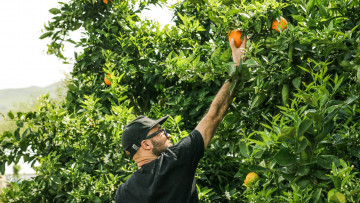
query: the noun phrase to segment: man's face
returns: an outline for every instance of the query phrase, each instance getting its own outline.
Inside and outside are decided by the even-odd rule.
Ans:
[[[165,152],[168,147],[172,146],[170,139],[171,136],[168,133],[168,138],[163,130],[155,136],[151,138],[150,137],[151,144],[152,142],[153,147],[152,151],[154,155],[159,156],[160,156],[162,152]],[[162,129],[160,125],[157,125],[149,131],[148,135],[150,135],[153,133]]]

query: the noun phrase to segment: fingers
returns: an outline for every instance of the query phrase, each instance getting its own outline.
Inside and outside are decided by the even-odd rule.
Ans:
[[[233,60],[235,64],[239,64],[241,60],[245,60],[243,56],[244,56],[246,48],[246,45],[248,38],[247,36],[244,36],[241,44],[240,47],[236,47],[234,38],[233,40],[232,38],[230,42],[230,48],[231,46]]]
[[[236,49],[235,40],[233,39],[231,39],[230,46],[232,50]]]
[[[238,47],[242,50],[245,50],[246,46],[247,39],[247,35],[246,37],[245,35],[242,43],[240,47]]]

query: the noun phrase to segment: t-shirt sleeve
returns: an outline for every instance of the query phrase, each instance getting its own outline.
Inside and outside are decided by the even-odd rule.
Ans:
[[[199,161],[203,156],[204,154],[204,142],[202,136],[199,131],[195,130],[193,130],[188,136],[182,139],[182,140],[172,147],[171,146],[172,150],[178,155],[177,159],[183,163],[188,164],[195,167],[196,168]]]

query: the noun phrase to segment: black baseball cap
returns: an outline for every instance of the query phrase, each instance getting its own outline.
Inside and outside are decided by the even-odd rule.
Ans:
[[[156,120],[151,119],[145,116],[142,115],[138,117],[125,127],[125,128],[122,135],[122,145],[124,150],[130,152],[130,155],[132,158],[140,147],[142,140],[144,140],[151,129],[158,124],[162,124],[166,121],[169,116],[166,116]]]

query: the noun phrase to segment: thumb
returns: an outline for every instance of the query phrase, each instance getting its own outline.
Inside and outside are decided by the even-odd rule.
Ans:
[[[230,44],[231,49],[236,49],[235,42],[235,40],[233,39],[231,39]]]

